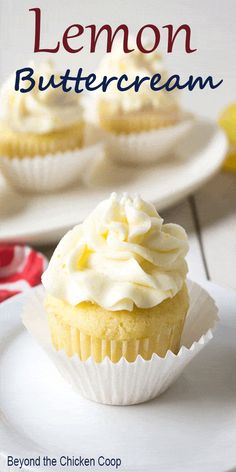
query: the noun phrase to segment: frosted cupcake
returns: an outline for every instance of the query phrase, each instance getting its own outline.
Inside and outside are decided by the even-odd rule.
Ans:
[[[10,157],[24,157],[28,156],[33,157],[37,155],[43,156],[49,153],[53,154],[58,152],[70,150],[81,147],[83,140],[83,111],[77,94],[68,92],[67,94],[59,88],[54,89],[50,87],[44,91],[39,91],[36,85],[30,92],[24,93],[14,91],[14,78],[10,77],[3,85],[0,94],[1,106],[0,119],[1,117],[0,128],[1,133],[0,148],[0,155]],[[55,70],[51,62],[45,62],[37,66],[34,64],[29,65],[34,71],[34,77],[37,85],[39,77],[43,76],[46,84],[49,81],[52,74],[55,74]]]
[[[98,364],[107,356],[114,364],[123,357],[130,362],[134,361],[139,354],[146,360],[151,359],[153,352],[164,358],[168,350],[178,353],[182,331],[189,304],[186,283],[187,265],[185,259],[188,248],[187,236],[183,228],[174,224],[165,224],[152,205],[137,197],[132,198],[124,195],[120,198],[114,193],[110,198],[100,203],[84,222],[67,233],[56,248],[48,267],[42,277],[42,282],[46,290],[45,308],[47,312],[52,342],[56,350],[64,350],[69,357],[76,353],[82,361],[91,356]]]
[[[121,92],[111,83],[105,93],[101,93],[97,100],[97,107],[98,119],[101,127],[107,130],[118,134],[123,133],[128,134],[133,132],[137,133],[175,124],[180,118],[180,111],[177,91],[167,92],[164,90],[156,92],[152,91],[147,82],[143,82],[138,92],[132,88],[127,91]],[[113,53],[106,55],[103,59],[97,72],[98,77],[106,75],[119,77],[126,73],[131,83],[137,75],[141,77],[150,76],[150,77],[158,72],[162,75],[161,85],[166,81],[168,77],[159,54],[155,52],[148,54],[141,53],[138,49],[129,54],[125,54],[120,49],[116,48]]]
[[[73,92],[64,93],[60,88],[53,89],[49,87],[46,91],[39,91],[36,85],[30,92],[24,93],[14,91],[14,77],[10,77],[1,88],[0,97],[0,166],[7,179],[14,185],[25,190],[44,190],[48,191],[60,188],[75,178],[80,170],[77,165],[80,165],[79,158],[74,153],[81,151],[83,143],[84,127],[83,110],[77,94]],[[34,71],[34,78],[37,84],[39,77],[42,75],[46,84],[49,80],[52,74],[56,75],[52,62],[45,62],[37,66],[33,64],[30,65]]]
[[[185,130],[186,124],[186,116],[181,109],[179,103],[179,95],[176,90],[169,92],[164,89],[159,91],[152,91],[149,82],[144,81],[136,93],[133,88],[125,91],[117,91],[116,82],[111,82],[106,91],[93,94],[88,115],[91,121],[92,105],[95,109],[93,119],[96,126],[107,133],[106,137],[110,154],[125,163],[144,163],[156,161],[170,152]],[[164,67],[159,53],[155,52],[147,54],[141,53],[138,49],[126,55],[119,46],[104,57],[97,71],[97,75],[101,80],[103,76],[114,76],[119,77],[126,73],[129,79],[129,83],[133,82],[136,77],[151,77],[155,74],[161,73],[161,80],[157,86],[163,85],[169,77]]]

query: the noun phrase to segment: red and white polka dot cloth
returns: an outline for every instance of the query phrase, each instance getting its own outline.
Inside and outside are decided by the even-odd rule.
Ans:
[[[41,276],[47,265],[47,259],[40,253],[25,245],[11,244],[0,244],[0,303],[13,296],[41,283]]]

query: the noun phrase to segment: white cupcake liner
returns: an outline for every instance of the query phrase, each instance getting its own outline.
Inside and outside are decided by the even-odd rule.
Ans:
[[[91,357],[85,361],[81,361],[77,355],[68,358],[64,351],[56,352],[51,344],[50,335],[45,311],[43,307],[44,291],[43,287],[36,287],[24,308],[22,317],[23,323],[29,332],[43,348],[47,353],[61,374],[79,394],[93,401],[105,404],[120,405],[128,405],[140,403],[153,399],[165,391],[176,379],[186,366],[207,343],[213,336],[212,331],[217,320],[217,308],[214,301],[204,289],[194,282],[189,281],[188,285],[190,297],[190,308],[187,316],[181,341],[181,347],[177,355],[168,350],[164,359],[153,353],[152,360],[146,361],[139,355],[135,362],[129,363],[124,357],[117,363],[113,363],[109,358],[105,358],[101,363],[95,363]]]
[[[104,148],[102,144],[93,145],[71,151],[41,156],[17,158],[0,157],[0,169],[8,183],[17,189],[24,192],[35,193],[51,192],[59,190],[67,186],[83,179],[84,175],[95,160],[100,158],[104,153]]]
[[[101,130],[96,125],[87,123],[85,131],[85,141],[88,145],[100,141],[104,142],[108,155],[116,161],[128,165],[143,165],[155,163],[168,156],[188,133],[193,126],[194,120],[191,115],[186,115],[181,121],[174,125],[168,126],[154,130],[137,133],[123,134],[117,134]]]

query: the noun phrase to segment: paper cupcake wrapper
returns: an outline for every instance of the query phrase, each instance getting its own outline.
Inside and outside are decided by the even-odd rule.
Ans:
[[[163,359],[154,353],[151,360],[146,361],[140,356],[131,364],[122,357],[118,363],[113,363],[109,358],[105,358],[101,363],[96,363],[90,358],[85,361],[81,361],[78,356],[68,357],[63,350],[57,352],[52,348],[46,314],[43,306],[44,290],[41,286],[34,289],[23,311],[22,319],[25,327],[47,353],[59,371],[78,393],[89,399],[100,403],[116,405],[128,405],[140,403],[153,399],[165,391],[176,379],[186,366],[207,343],[213,336],[213,329],[217,320],[217,308],[213,299],[198,284],[188,281],[190,300],[190,307],[186,320],[181,341],[181,347],[177,355],[169,351]]]
[[[56,191],[76,182],[82,180],[84,175],[97,159],[99,160],[104,153],[104,148],[102,144],[97,144],[75,150],[42,156],[19,158],[0,157],[0,169],[8,183],[18,190],[31,193],[39,193]]]
[[[145,165],[157,162],[170,154],[175,148],[178,143],[186,136],[193,126],[194,121],[191,116],[187,116],[174,125],[144,132],[127,134],[117,134],[105,131],[102,130],[93,124],[87,124],[85,131],[85,142],[90,145],[100,141],[104,142],[107,150],[107,154],[116,161],[128,165]]]

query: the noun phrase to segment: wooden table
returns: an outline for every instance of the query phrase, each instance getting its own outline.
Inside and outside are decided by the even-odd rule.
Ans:
[[[189,266],[189,277],[193,279],[207,279],[224,286],[236,289],[236,174],[222,172],[216,176],[193,195],[175,206],[161,213],[166,222],[173,222],[181,224],[186,230],[189,236],[190,250],[187,258]],[[54,250],[51,246],[46,248],[40,248],[49,258]]]
[[[193,195],[183,202],[170,210],[164,212],[164,216],[167,221],[174,221],[184,226],[189,236],[190,246],[190,250],[188,255],[189,271],[189,277],[194,279],[199,278],[208,279],[221,285],[230,287],[236,289],[236,175],[224,172],[216,176],[209,182]]]

